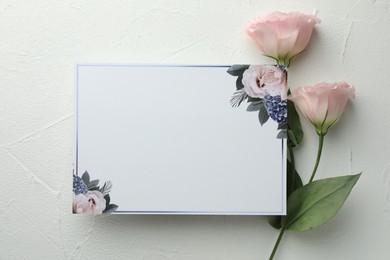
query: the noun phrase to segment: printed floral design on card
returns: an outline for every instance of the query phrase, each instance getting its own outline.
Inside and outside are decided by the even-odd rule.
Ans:
[[[86,170],[83,175],[80,177],[76,175],[73,175],[73,214],[93,214],[112,213],[117,210],[118,206],[114,204],[110,204],[110,196],[109,194],[112,188],[112,184],[110,181],[106,181],[100,188],[99,184],[99,180],[91,180],[89,174]]]

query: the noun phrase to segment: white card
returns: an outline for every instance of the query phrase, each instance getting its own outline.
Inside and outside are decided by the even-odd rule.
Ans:
[[[286,141],[276,138],[278,125],[271,120],[262,126],[258,122],[257,113],[246,112],[244,107],[232,107],[229,101],[235,90],[236,78],[226,73],[228,66],[177,66],[131,65],[100,65],[77,65],[77,129],[75,175],[81,177],[86,170],[89,174],[90,180],[83,180],[91,187],[99,188],[104,195],[109,193],[110,203],[119,206],[114,213],[137,214],[207,214],[252,215],[283,215],[286,211]],[[111,189],[102,192],[102,187],[107,180],[113,185]],[[89,183],[98,178],[99,184]],[[84,199],[79,195],[76,199]]]

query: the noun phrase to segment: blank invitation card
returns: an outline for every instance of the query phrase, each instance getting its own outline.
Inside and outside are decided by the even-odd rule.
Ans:
[[[286,140],[276,139],[278,123],[270,122],[262,126],[258,122],[256,113],[246,112],[244,107],[232,107],[230,101],[237,80],[226,72],[229,66],[185,66],[123,65],[86,64],[77,66],[76,90],[77,94],[77,129],[76,152],[73,189],[76,197],[88,189],[90,196],[104,197],[105,205],[100,206],[103,212],[129,214],[218,214],[241,215],[284,215],[286,208]]]

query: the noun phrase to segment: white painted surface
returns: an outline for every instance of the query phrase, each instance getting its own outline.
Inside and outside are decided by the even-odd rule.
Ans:
[[[289,71],[289,86],[313,84],[322,81],[346,80],[356,86],[357,99],[339,123],[328,135],[318,177],[326,177],[363,171],[364,173],[343,208],[333,220],[318,230],[303,233],[287,232],[276,259],[390,259],[389,235],[390,231],[390,145],[389,141],[390,113],[390,51],[390,20],[389,1],[380,0],[376,1],[313,1],[249,1],[171,1],[167,0],[123,1],[5,1],[0,2],[0,69],[1,87],[0,104],[0,172],[2,179],[0,183],[0,259],[142,259],[146,260],[175,259],[203,260],[212,259],[267,259],[277,235],[263,217],[203,216],[100,216],[96,217],[74,216],[70,213],[72,156],[74,132],[73,96],[74,82],[74,64],[82,62],[224,64],[269,62],[242,33],[247,22],[256,16],[276,10],[288,11],[295,10],[311,13],[315,10],[322,21],[313,37],[310,47],[300,56],[295,59]],[[316,136],[311,126],[305,122],[306,139],[296,154],[299,172],[307,179],[315,156]]]

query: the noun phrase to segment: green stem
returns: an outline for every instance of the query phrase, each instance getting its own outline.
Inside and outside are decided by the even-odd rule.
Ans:
[[[276,59],[278,65],[281,65],[286,66],[286,63],[284,59],[282,60]]]
[[[290,145],[288,148],[288,149],[290,157],[291,166],[292,172],[288,173],[291,174],[291,184],[289,186],[291,189],[292,192],[295,188],[296,179],[295,168],[295,160],[294,156],[293,149]]]
[[[279,245],[284,234],[285,230],[283,227],[280,232],[276,242],[274,246],[273,250],[270,256],[269,260],[273,260],[274,257]]]
[[[313,180],[318,167],[320,160],[323,146],[324,136],[326,135],[322,134],[319,134],[319,144],[318,149],[316,162],[310,179],[309,182],[310,184]]]

